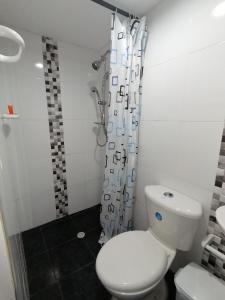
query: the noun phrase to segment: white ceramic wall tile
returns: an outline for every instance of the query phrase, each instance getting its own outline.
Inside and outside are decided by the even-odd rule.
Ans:
[[[103,178],[104,170],[104,162],[105,164],[104,157],[105,159],[104,154],[99,151],[99,146],[94,153],[92,152],[86,154],[85,167],[85,178],[86,180],[97,179]]]
[[[225,88],[223,78],[225,78],[225,43],[207,48],[189,55],[188,59],[186,80],[185,87],[185,99],[183,103],[183,109],[181,113],[181,118],[185,120],[210,121],[223,121],[225,114],[225,100],[224,102]]]
[[[0,74],[1,86],[0,101],[0,105],[1,113],[6,113],[7,111],[7,105],[9,104],[13,104],[14,108],[14,109],[17,113],[19,110],[18,96],[17,89],[17,77],[15,73],[15,69],[7,67],[9,66],[5,64],[1,64],[0,67]]]
[[[177,158],[178,168],[178,174],[180,178],[192,184],[205,189],[209,190],[213,190],[218,159],[220,147],[221,138],[223,130],[224,122],[204,122],[206,123],[198,122],[182,122],[180,125],[180,130],[181,134],[178,140],[177,146],[179,150],[179,154]]]
[[[85,200],[87,207],[91,207],[91,206],[99,204],[101,199],[101,193],[102,181],[98,179],[94,179],[87,181],[85,184],[85,192],[84,194]]]
[[[32,119],[47,119],[48,115],[47,110],[47,106],[45,89],[43,76],[39,77],[29,76],[24,74],[23,76],[17,78],[17,87],[18,95],[16,96],[18,99],[18,108],[17,112],[19,113],[21,118]]]
[[[50,157],[50,147],[49,132],[48,121],[43,119],[44,120],[36,120],[32,119],[34,120],[24,120],[21,122],[22,124],[24,140],[25,146],[25,150],[28,158],[33,159],[37,159],[43,157],[43,158]]]
[[[68,182],[70,182],[72,186],[72,184],[77,185],[81,183],[84,183],[85,179],[86,167],[86,156],[88,155],[81,153],[77,154],[74,154],[66,155],[66,162],[67,178]],[[71,194],[72,198],[74,197]]]
[[[90,77],[91,79],[96,73],[91,67],[91,63],[96,59],[96,55],[95,51],[87,49],[70,44],[59,42],[58,44],[60,56],[59,55],[60,71],[60,76],[62,81],[79,82],[88,82]]]
[[[65,82],[61,82],[61,89],[62,93],[61,95],[63,103],[63,117],[66,119],[87,119],[96,120],[97,117],[96,112],[95,99],[91,96],[90,87],[87,82],[88,81],[77,81],[73,82],[67,81],[63,81]]]
[[[54,195],[53,181],[52,172],[52,167],[50,158],[45,157],[39,159],[31,160],[27,160],[27,164],[29,175],[30,195],[31,193],[32,216],[33,226],[35,227],[50,221],[56,218],[55,202]]]
[[[22,37],[24,39],[25,43],[26,46],[21,58],[17,63],[8,65],[10,69],[11,67],[19,78],[23,74],[30,74],[30,76],[34,76],[34,78],[39,76],[43,76],[43,70],[35,67],[36,62],[37,63],[41,63],[43,62],[42,55],[42,45],[41,36],[22,30],[15,28],[14,28]]]
[[[193,32],[191,28],[191,18],[192,14],[193,0],[189,1],[189,0],[169,0],[165,1],[162,1],[150,15],[149,18],[149,23],[148,27],[150,28],[149,43],[147,48],[146,59],[147,59],[146,66],[155,65],[176,57],[187,52]]]
[[[68,186],[68,196],[69,210],[69,214],[71,214],[85,209],[86,208],[87,208],[85,197],[85,187],[84,183],[76,184],[73,182],[72,182],[71,178],[68,178],[67,182]]]
[[[88,142],[87,138],[88,130],[87,121],[85,120],[65,119],[67,120],[64,120],[64,134],[65,144],[66,154],[82,153],[87,152],[87,148]]]
[[[149,28],[151,29],[151,33],[150,37],[151,41],[148,46],[147,56],[146,54],[147,61],[147,65],[153,65],[161,63],[187,52],[194,51],[208,46],[225,40],[225,33],[223,29],[225,25],[225,17],[217,18],[213,17],[213,9],[219,4],[223,2],[223,0],[201,0],[197,1],[193,0],[169,0],[163,1],[151,13],[149,19]]]
[[[169,61],[151,68],[147,68],[144,70],[143,87],[143,99],[142,120],[176,120],[180,119],[183,107],[185,88],[185,79],[187,64],[187,56],[184,55],[180,57]]]
[[[44,224],[53,220],[56,219],[56,211],[55,207],[54,192],[53,194],[50,190],[48,191],[40,191],[39,194],[32,194],[32,213],[33,227],[40,226],[38,225]]]
[[[147,121],[142,123],[140,133],[140,154],[138,159],[139,167],[143,166],[151,168],[160,168],[166,170],[170,172],[176,173],[177,163],[177,157],[180,149],[176,146],[179,142],[180,134],[180,129],[179,122],[165,122],[151,121]]]
[[[75,153],[94,152],[96,145],[96,136],[93,130],[94,127],[93,122],[85,120],[66,119],[65,121],[64,119],[64,129],[65,141],[66,153],[68,154]]]
[[[225,25],[225,16],[223,15],[220,17],[215,17],[213,13],[214,9],[220,4],[224,2],[224,0],[200,0],[196,1],[192,0],[192,6],[191,25],[189,30],[192,34],[191,39],[189,45],[189,50],[192,51],[206,47],[213,44],[218,43],[225,40],[225,33],[224,29]]]
[[[30,187],[32,195],[38,195],[42,192],[47,192],[48,194],[49,190],[53,195],[53,182],[52,171],[51,159],[46,157],[38,159],[32,160],[27,159],[27,161],[29,176]],[[54,201],[54,196],[53,196],[52,201],[53,203]]]
[[[64,129],[66,156],[69,203],[69,213],[73,213],[94,205],[100,201],[96,194],[101,193],[101,186],[98,179],[102,177],[104,166],[104,155],[100,148],[96,146],[96,127],[93,123],[97,121],[96,104],[96,100],[91,93],[91,87],[98,85],[98,80],[99,72],[95,72],[90,65],[98,56],[94,51],[82,48],[77,46],[59,42],[59,54],[60,72],[62,96],[62,105],[64,121]]]

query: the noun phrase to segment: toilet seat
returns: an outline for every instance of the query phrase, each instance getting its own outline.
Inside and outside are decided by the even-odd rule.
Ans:
[[[143,290],[148,289],[158,283],[164,275],[167,269],[168,259],[165,251],[155,239],[149,231],[133,231],[129,232],[123,233],[115,237],[105,244],[99,253],[96,262],[96,270],[99,277],[102,282],[108,289],[123,293],[135,293]]]

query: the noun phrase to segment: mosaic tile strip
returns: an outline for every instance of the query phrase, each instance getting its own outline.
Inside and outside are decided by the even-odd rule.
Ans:
[[[216,220],[215,213],[216,209],[221,206],[225,204],[225,125],[224,127],[223,134],[221,143],[219,159],[216,177],[213,196],[212,198],[212,202],[209,220],[208,229],[208,234],[211,233],[216,235],[217,237],[211,245],[216,249],[225,254],[225,236],[222,231]],[[218,277],[225,280],[225,263],[211,254],[206,250],[204,250],[202,258],[202,265]]]
[[[58,50],[57,43],[52,39],[48,37],[42,37],[42,44],[43,58],[46,94],[48,111],[49,130],[50,136],[51,152],[52,166],[53,170],[54,190],[56,209],[56,217],[59,218],[64,216],[68,214],[68,196],[67,191],[66,168],[65,154],[64,137],[63,125],[62,106],[61,101],[60,78],[59,71]]]

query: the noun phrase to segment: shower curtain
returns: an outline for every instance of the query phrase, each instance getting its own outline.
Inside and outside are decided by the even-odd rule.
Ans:
[[[112,13],[111,30],[110,79],[109,86],[108,111],[107,137],[103,190],[101,202],[101,213],[100,217],[102,228],[102,232],[99,242],[102,244],[106,243],[110,238],[120,233],[133,229],[133,208],[135,200],[136,166],[138,151],[138,134],[141,108],[142,82],[144,55],[147,36],[146,20],[144,16],[141,20],[133,19],[127,19],[122,23],[118,16]]]

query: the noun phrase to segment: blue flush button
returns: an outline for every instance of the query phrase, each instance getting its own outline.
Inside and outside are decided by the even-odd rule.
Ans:
[[[158,211],[157,213],[156,211],[155,216],[158,221],[162,221],[162,216]]]

